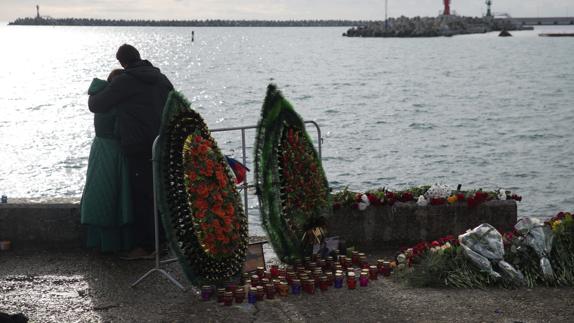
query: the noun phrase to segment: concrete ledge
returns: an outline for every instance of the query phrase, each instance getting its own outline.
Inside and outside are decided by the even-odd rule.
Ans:
[[[67,203],[52,204],[40,203],[11,203],[7,204],[0,204],[0,240],[12,240],[12,247],[23,246],[40,246],[50,248],[76,248],[85,246],[85,229],[80,223],[80,215],[79,204]]]
[[[517,219],[517,203],[513,201],[490,201],[470,209],[463,203],[448,205],[420,207],[413,203],[397,203],[393,206],[371,207],[364,211],[345,209],[336,210],[327,221],[328,235],[337,235],[346,241],[348,246],[354,245],[363,250],[378,250],[418,242],[422,240],[432,240],[448,234],[459,234],[482,223],[488,223],[501,230],[511,230]],[[52,248],[83,248],[85,244],[85,227],[80,224],[79,203],[28,203],[18,203],[0,204],[0,240],[11,240],[14,248],[18,246]]]
[[[418,242],[424,240],[433,240],[449,234],[457,235],[477,226],[482,223],[488,223],[500,230],[511,230],[517,220],[517,206],[515,200],[501,201],[496,200],[483,203],[473,208],[468,208],[465,202],[452,205],[418,207],[415,202],[405,203],[396,203],[392,206],[370,207],[363,211],[347,209],[336,210],[327,220],[328,235],[337,236],[345,240],[347,246],[355,246],[363,250],[375,250],[384,249],[390,246],[399,246]]]

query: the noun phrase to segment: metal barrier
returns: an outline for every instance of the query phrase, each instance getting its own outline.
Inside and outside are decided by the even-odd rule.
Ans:
[[[221,128],[210,130],[211,133],[218,132],[241,131],[242,162],[245,166],[247,163],[246,143],[245,138],[245,131],[251,129],[256,129],[258,126],[240,126],[242,127],[237,127]],[[321,161],[322,151],[322,142],[321,131],[319,125],[314,121],[304,121],[304,123],[314,125],[317,130],[317,142],[319,158]],[[248,180],[246,176],[244,183],[239,186],[243,189],[244,197],[244,207],[245,215],[248,216],[248,194],[247,189],[250,187],[254,187],[248,184]]]
[[[152,148],[153,177],[154,185],[153,191],[154,199],[154,215],[155,237],[155,266],[135,281],[130,287],[135,287],[147,277],[154,272],[158,272],[163,275],[175,285],[183,291],[186,290],[184,286],[176,280],[173,276],[160,267],[163,265],[177,261],[177,258],[173,258],[164,260],[160,260],[159,233],[159,219],[157,205],[157,195],[155,182],[157,181],[157,175],[155,171],[155,165],[158,161],[156,157],[157,143],[159,136],[154,141]],[[244,126],[240,127],[221,128],[212,130],[210,131],[213,132],[241,131],[242,159],[243,164],[247,165],[247,159],[245,135],[245,131],[251,129],[256,129],[258,126]],[[243,184],[239,186],[244,190],[244,206],[245,216],[248,217],[248,194],[247,190],[250,186],[246,177]],[[320,127],[315,121],[303,121],[307,124],[312,124],[316,127],[318,136],[318,142],[317,140],[319,159],[321,159],[322,140]]]

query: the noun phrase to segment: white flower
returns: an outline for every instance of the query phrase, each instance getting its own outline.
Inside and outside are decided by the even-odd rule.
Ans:
[[[406,257],[405,255],[401,253],[401,255],[400,253],[397,257],[397,262],[400,264],[402,264],[406,262]]]
[[[427,206],[428,204],[428,202],[423,195],[418,196],[417,205],[422,206]]]
[[[405,254],[407,257],[411,257],[413,256],[413,252],[414,252],[412,248],[408,248],[405,252]]]
[[[360,211],[364,211],[370,204],[369,200],[366,194],[362,194],[361,199],[361,200],[358,204],[358,208]]]
[[[446,185],[437,184],[433,184],[427,191],[425,194],[427,198],[447,198],[449,197],[451,193],[451,189]]]
[[[506,200],[507,196],[506,198],[506,191],[504,189],[500,189],[498,196],[498,199],[501,200]]]

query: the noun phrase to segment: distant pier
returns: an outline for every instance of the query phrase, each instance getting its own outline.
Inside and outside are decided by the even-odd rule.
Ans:
[[[343,36],[352,37],[432,37],[451,36],[465,34],[487,33],[493,31],[504,31],[521,30],[532,28],[525,25],[515,23],[509,19],[495,19],[491,17],[470,17],[450,15],[441,15],[437,17],[406,17],[390,18],[386,21],[371,22],[365,25],[354,27],[348,30]]]
[[[574,17],[514,17],[504,18],[517,25],[531,26],[542,25],[574,25]]]

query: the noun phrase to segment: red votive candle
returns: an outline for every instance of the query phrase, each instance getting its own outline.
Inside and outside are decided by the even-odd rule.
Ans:
[[[347,277],[347,285],[348,289],[354,289],[356,288],[356,284],[355,273],[353,272],[348,272]]]
[[[233,302],[233,292],[224,292],[224,298],[223,302],[225,306],[231,306]]]
[[[370,266],[369,269],[369,279],[372,280],[378,280],[378,268],[375,266]]]

